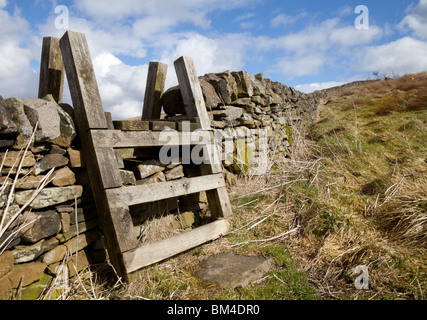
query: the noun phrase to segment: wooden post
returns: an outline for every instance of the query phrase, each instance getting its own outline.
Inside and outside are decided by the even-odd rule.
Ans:
[[[108,129],[108,125],[106,120],[92,63],[85,35],[80,33],[67,31],[61,39],[60,44],[65,67],[72,100],[76,115],[77,127],[82,133],[91,129]]]
[[[109,202],[105,190],[122,187],[122,183],[117,162],[115,150],[110,146],[96,147],[92,132],[95,130],[108,131],[109,127],[103,108],[93,67],[85,35],[80,33],[67,31],[60,41],[63,58],[76,116],[76,123],[80,137],[94,197],[102,229],[106,237],[107,245],[111,260],[119,275],[126,277],[126,273],[121,256],[122,253],[136,248],[138,243],[129,209],[125,206],[118,206]]]
[[[220,187],[216,189],[206,192],[207,197],[212,216],[216,218],[228,218],[232,216],[232,209],[228,193],[226,187]],[[212,140],[212,144],[206,145],[205,149],[206,153],[205,156],[208,160],[207,163],[201,165],[201,174],[206,175],[217,174],[222,173],[223,166],[216,154],[215,146]]]
[[[186,110],[187,116],[199,118],[201,129],[207,131],[212,130],[211,124],[204,100],[202,91],[193,60],[187,57],[182,57],[175,62],[175,66]],[[232,211],[226,187],[221,187],[215,190],[207,191],[207,196],[212,215],[216,218],[226,218],[232,216]],[[201,169],[203,175],[222,173],[222,163],[217,163],[220,159],[214,155],[216,151],[213,143],[213,139],[207,144],[205,149],[207,153],[206,156],[208,164],[202,164]]]
[[[64,68],[62,56],[58,38],[50,37],[45,37],[43,40],[41,60],[40,70],[39,91],[38,97],[41,99],[45,98],[49,94],[51,94],[57,103],[62,103],[62,99],[64,82]]]
[[[125,166],[122,154],[120,151],[121,150],[114,150],[117,160],[118,168],[120,169],[124,169],[125,167]],[[105,112],[105,116],[107,121],[109,131],[110,130],[115,130],[114,123],[112,118],[112,114],[109,112]]]
[[[142,118],[143,121],[155,120],[159,120],[161,117],[161,98],[164,92],[166,80],[167,70],[168,66],[165,64],[157,62],[150,62],[149,67],[146,89],[144,101],[143,113]]]
[[[193,59],[186,57],[182,57],[174,62],[183,100],[185,107],[187,117],[198,117],[200,121],[200,126],[202,130],[212,130],[211,123],[206,107],[202,91]]]

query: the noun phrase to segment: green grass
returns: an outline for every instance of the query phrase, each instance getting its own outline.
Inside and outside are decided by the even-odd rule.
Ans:
[[[217,296],[221,300],[264,300],[316,300],[320,299],[315,288],[309,281],[305,273],[300,270],[295,264],[294,259],[291,255],[286,245],[277,245],[273,246],[269,246],[265,248],[265,254],[272,256],[276,259],[278,266],[275,270],[271,271],[268,275],[268,279],[264,281],[264,283],[253,285],[245,289],[239,288],[235,291],[231,291],[224,295]]]

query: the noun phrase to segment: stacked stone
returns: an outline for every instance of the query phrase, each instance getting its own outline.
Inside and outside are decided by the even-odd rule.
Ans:
[[[193,227],[197,219],[207,213],[208,209],[207,197],[205,192],[187,196],[151,203],[131,207],[130,209],[134,224],[136,229],[140,235],[140,239],[147,240],[143,236],[147,224],[151,221],[155,220],[172,232],[180,232],[181,230]],[[177,159],[176,161],[168,165],[163,164],[158,157],[158,152],[155,156],[145,151],[132,150],[122,150],[122,154],[124,165],[124,169],[120,170],[122,181],[124,186],[132,186],[165,182],[194,177],[201,176],[200,167],[190,164],[183,164],[182,160]],[[151,229],[152,234],[156,232]]]
[[[67,105],[58,105],[50,95],[43,99],[20,99],[15,97],[5,100],[0,96],[0,160],[1,168],[0,185],[2,189],[0,200],[0,217],[3,221],[2,229],[10,225],[1,236],[0,261],[0,299],[7,299],[19,289],[20,299],[37,299],[41,292],[54,281],[59,266],[68,262],[67,276],[72,276],[89,265],[89,261],[97,255],[90,256],[86,253],[92,251],[102,252],[105,261],[105,249],[99,247],[100,233],[98,229],[97,213],[92,201],[90,189],[77,183],[78,170],[82,167],[80,151],[75,150],[78,145],[77,133],[74,125],[72,108]],[[37,130],[22,161],[22,169],[17,173],[18,164],[25,149],[37,124]],[[39,185],[47,177],[49,182],[32,202],[31,199]],[[10,192],[14,181],[16,182],[14,191]],[[29,203],[29,205],[20,213],[21,209]],[[50,177],[45,176],[53,169]]]
[[[259,150],[259,138],[256,131],[249,131],[256,129],[265,129],[268,141],[269,153],[274,158],[283,158],[290,155],[292,134],[293,127],[303,134],[312,122],[319,100],[318,96],[304,94],[278,82],[274,82],[266,78],[261,74],[251,75],[246,72],[231,72],[227,71],[222,73],[208,74],[199,78],[207,108],[212,120],[212,126],[216,129],[224,131],[225,141],[246,139],[246,154],[244,158],[248,158],[248,153],[253,154],[254,162],[258,162],[257,155],[266,150]],[[166,92],[162,99],[163,108],[168,117],[173,117],[177,115],[185,115],[185,109],[180,92],[179,87],[173,87]],[[226,158],[223,164],[229,168],[233,168],[232,161]],[[253,144],[255,149],[247,151],[253,147],[247,147]],[[234,156],[239,152],[237,147]]]

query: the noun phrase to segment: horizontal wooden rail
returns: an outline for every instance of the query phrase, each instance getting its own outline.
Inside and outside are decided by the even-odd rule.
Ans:
[[[191,145],[193,146],[201,144],[211,143],[210,132],[206,131],[201,131],[196,133],[192,132],[183,132],[171,131],[170,134],[165,132],[139,131],[100,130],[92,130],[91,135],[95,148],[129,148],[152,147],[161,147],[167,145]]]
[[[178,235],[174,236],[170,238],[153,243],[144,245],[136,249],[123,253],[123,259],[124,265],[127,273],[131,273],[139,269],[153,264],[174,256],[178,254],[219,238],[224,235],[229,231],[230,225],[227,220],[219,220],[212,223]]]
[[[116,207],[130,206],[152,202],[173,198],[205,191],[207,191],[225,187],[225,181],[222,173],[199,177],[182,179],[174,181],[144,185],[118,188],[106,190],[107,197],[110,202],[115,203]]]

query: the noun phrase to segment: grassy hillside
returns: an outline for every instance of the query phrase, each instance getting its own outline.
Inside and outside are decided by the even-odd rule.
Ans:
[[[99,273],[94,282],[92,273],[82,275],[78,284],[88,283],[88,289],[70,293],[72,298],[140,299],[411,299],[426,299],[427,288],[427,73],[347,88],[332,97],[319,108],[319,121],[315,124],[309,137],[299,137],[297,128],[293,128],[293,158],[271,163],[269,172],[264,176],[240,178],[237,185],[230,191],[234,212],[232,233],[221,239],[193,250],[160,264],[142,270],[131,285],[105,283],[102,276],[105,272]],[[276,266],[265,278],[245,289],[229,291],[210,283],[205,283],[195,276],[201,261],[211,255],[230,251],[249,255],[258,254],[275,256]],[[358,276],[354,271],[361,265],[369,268],[369,290],[359,290],[354,286]]]
[[[301,197],[313,202],[303,215],[306,231],[300,240],[308,242],[308,247],[295,245],[296,252],[305,259],[303,265],[308,274],[317,284],[324,297],[355,298],[424,299],[427,291],[427,266],[426,262],[427,230],[427,72],[348,89],[331,98],[329,102],[319,109],[319,121],[312,130],[312,155],[321,162],[316,190],[305,189],[301,193]],[[352,274],[357,265],[365,265],[369,267],[371,290],[364,292],[354,290]],[[315,193],[314,199],[309,195]]]

